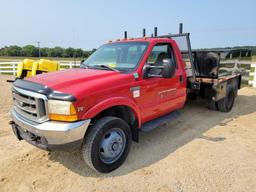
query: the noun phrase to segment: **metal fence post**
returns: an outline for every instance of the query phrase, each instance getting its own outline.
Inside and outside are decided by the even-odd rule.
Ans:
[[[70,64],[70,68],[72,68],[72,63],[70,61],[69,66]]]
[[[251,63],[251,69],[249,75],[249,85],[253,86],[251,87],[256,87],[256,63]]]

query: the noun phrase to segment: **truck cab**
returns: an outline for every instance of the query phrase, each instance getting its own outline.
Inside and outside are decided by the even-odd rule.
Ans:
[[[168,36],[159,37],[155,34],[155,37],[127,38],[104,44],[85,61],[81,63],[80,68],[65,70],[43,74],[21,80],[17,79],[13,84],[13,106],[11,112],[12,121],[10,123],[14,132],[18,139],[23,139],[32,144],[46,150],[72,150],[80,148],[84,160],[94,170],[105,173],[113,170],[119,167],[127,157],[132,140],[139,142],[139,131],[148,131],[157,127],[178,116],[177,110],[184,106],[188,93],[200,93],[200,85],[195,76],[195,68],[193,67],[192,54],[190,47],[190,42],[186,44],[189,51],[180,50],[174,37]],[[189,60],[184,59],[184,55],[188,55]],[[187,38],[187,34],[179,36]],[[217,99],[222,99],[224,96]]]
[[[99,100],[103,100],[120,96],[121,98],[125,98],[129,102],[134,103],[140,116],[138,120],[139,126],[146,122],[169,112],[176,109],[181,108],[184,104],[186,96],[186,75],[182,58],[181,57],[180,52],[175,42],[170,39],[144,38],[139,39],[126,39],[119,41],[109,43],[103,46],[91,57],[83,63],[81,65],[82,68],[90,69],[105,68],[108,66],[110,71],[121,76],[125,79],[129,77],[128,81],[123,84],[121,79],[119,80],[114,78],[108,86],[113,91],[109,91],[106,87],[101,89],[101,92]],[[112,86],[118,86],[117,90]],[[104,84],[103,82],[99,82],[99,84]]]

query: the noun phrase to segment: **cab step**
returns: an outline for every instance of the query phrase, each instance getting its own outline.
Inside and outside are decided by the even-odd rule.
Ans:
[[[150,131],[158,127],[162,126],[172,120],[177,119],[175,118],[179,117],[180,113],[179,111],[174,111],[172,112],[160,117],[146,123],[142,125],[141,130],[141,131],[146,132]]]

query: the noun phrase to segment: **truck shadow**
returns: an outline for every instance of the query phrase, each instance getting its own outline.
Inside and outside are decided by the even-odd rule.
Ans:
[[[166,125],[147,133],[140,133],[140,143],[133,143],[128,157],[122,166],[118,169],[108,174],[103,174],[97,173],[90,169],[82,159],[79,151],[75,151],[70,153],[66,152],[53,152],[49,153],[49,159],[60,163],[72,171],[84,177],[112,177],[124,175],[151,165],[163,159],[185,145],[196,139],[203,139],[209,142],[223,142],[226,138],[220,135],[217,137],[211,137],[203,134],[215,126],[224,126],[240,116],[249,114],[255,112],[256,104],[256,95],[249,96],[243,95],[239,95],[236,100],[234,108],[230,113],[222,113],[222,112],[207,110],[201,101],[188,102],[181,111],[181,116]]]

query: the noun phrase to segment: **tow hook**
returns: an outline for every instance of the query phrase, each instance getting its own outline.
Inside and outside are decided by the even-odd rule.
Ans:
[[[13,132],[17,138],[18,140],[22,140],[22,139],[17,128],[17,126],[14,121],[9,121],[9,125],[11,125]]]

